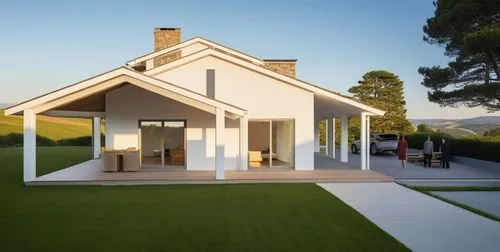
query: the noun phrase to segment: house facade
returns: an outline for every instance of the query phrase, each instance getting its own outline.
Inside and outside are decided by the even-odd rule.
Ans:
[[[295,75],[296,60],[288,59],[263,60],[245,54],[203,38],[197,37],[181,42],[181,32],[179,28],[156,28],[154,32],[155,51],[127,62],[124,66],[13,106],[5,110],[6,115],[24,115],[24,180],[28,182],[36,179],[36,115],[41,114],[53,116],[76,117],[88,117],[94,119],[94,158],[100,158],[102,149],[107,150],[137,149],[141,167],[165,169],[183,169],[189,171],[215,171],[215,179],[224,179],[224,172],[228,170],[239,170],[284,168],[294,170],[315,170],[314,156],[319,150],[319,121],[328,120],[328,155],[335,159],[334,126],[335,118],[342,120],[340,161],[346,162],[349,148],[347,139],[348,117],[359,116],[362,120],[362,146],[369,144],[369,116],[380,116],[384,112],[315,85],[299,80]],[[369,153],[362,148],[362,160],[361,169],[369,169]],[[105,145],[101,149],[100,137],[101,118],[105,121]]]

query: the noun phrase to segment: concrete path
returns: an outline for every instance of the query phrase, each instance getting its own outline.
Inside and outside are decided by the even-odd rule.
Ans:
[[[447,192],[441,191],[439,192],[433,192],[431,193],[454,201],[455,201],[472,207],[489,213],[500,217],[500,191],[467,191]]]
[[[500,223],[472,213],[439,200],[393,183],[323,183],[317,184],[342,200],[362,214],[374,223],[410,248],[415,251],[497,251],[500,247]]]

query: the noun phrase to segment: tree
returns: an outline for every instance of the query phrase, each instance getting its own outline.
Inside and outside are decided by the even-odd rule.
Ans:
[[[491,129],[485,132],[484,135],[485,136],[497,137],[500,136],[500,127],[498,128]]]
[[[500,110],[500,1],[496,0],[438,0],[433,3],[436,8],[434,16],[428,19],[423,29],[425,35],[423,41],[445,47],[445,55],[452,59],[446,67],[435,66],[431,67],[421,67],[417,70],[423,77],[422,85],[430,89],[428,96],[429,101],[445,106],[453,106],[464,105],[468,107],[482,106],[491,112]]]
[[[406,133],[414,131],[413,127],[406,117],[405,101],[403,91],[403,82],[395,75],[387,71],[380,70],[378,71],[372,71],[365,74],[356,86],[350,88],[348,91],[354,95],[354,98],[365,104],[375,107],[387,112],[384,116],[372,118],[371,123],[372,132],[383,133],[389,132],[398,133]]]
[[[424,124],[419,124],[417,127],[417,132],[422,133],[429,133],[434,132],[428,125]]]

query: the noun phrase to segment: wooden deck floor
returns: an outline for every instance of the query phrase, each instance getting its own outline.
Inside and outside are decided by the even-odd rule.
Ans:
[[[247,171],[225,171],[226,178],[222,181],[215,180],[215,171],[188,171],[181,169],[144,169],[138,172],[102,172],[102,160],[90,160],[37,178],[32,184],[172,184],[217,183],[286,183],[333,182],[393,182],[392,178],[373,171],[364,171],[356,169],[327,169],[307,171],[299,171],[284,169],[271,169],[267,168],[257,169],[251,169]]]

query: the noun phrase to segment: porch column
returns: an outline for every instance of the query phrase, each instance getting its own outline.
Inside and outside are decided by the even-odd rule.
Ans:
[[[224,180],[224,170],[225,148],[225,143],[224,139],[225,135],[225,110],[220,108],[216,108],[216,121],[215,138],[216,147],[215,164],[216,176],[216,180]]]
[[[366,170],[366,153],[367,149],[366,148],[367,144],[366,125],[366,115],[364,111],[363,113],[362,111],[360,120],[361,122],[360,136],[361,144],[361,148],[360,152],[361,156],[361,168],[362,170]]]
[[[92,140],[93,158],[96,159],[100,158],[101,145],[101,141],[100,122],[100,118],[98,117],[93,117],[92,137]]]
[[[23,111],[23,120],[24,133],[23,138],[23,178],[24,182],[29,182],[35,180],[36,176],[36,115],[32,109],[27,109]]]
[[[320,134],[320,130],[319,127],[320,123],[319,121],[315,119],[314,122],[314,152],[319,152],[320,150],[320,142],[319,138]]]
[[[349,148],[348,143],[348,118],[346,115],[342,115],[341,120],[341,134],[340,138],[341,151],[340,156],[341,154],[340,161],[346,163],[348,162],[348,152]]]
[[[333,159],[335,159],[335,117],[331,116],[329,116],[327,122],[327,129],[328,127],[327,134],[327,140],[328,156]]]
[[[239,136],[240,150],[240,170],[244,170],[244,171],[248,170],[248,117],[249,116],[245,115],[244,116],[240,118],[240,132]]]
[[[370,163],[371,145],[370,128],[370,116],[367,115],[366,118],[366,137],[367,141],[366,146],[366,167],[367,170],[370,170]]]

